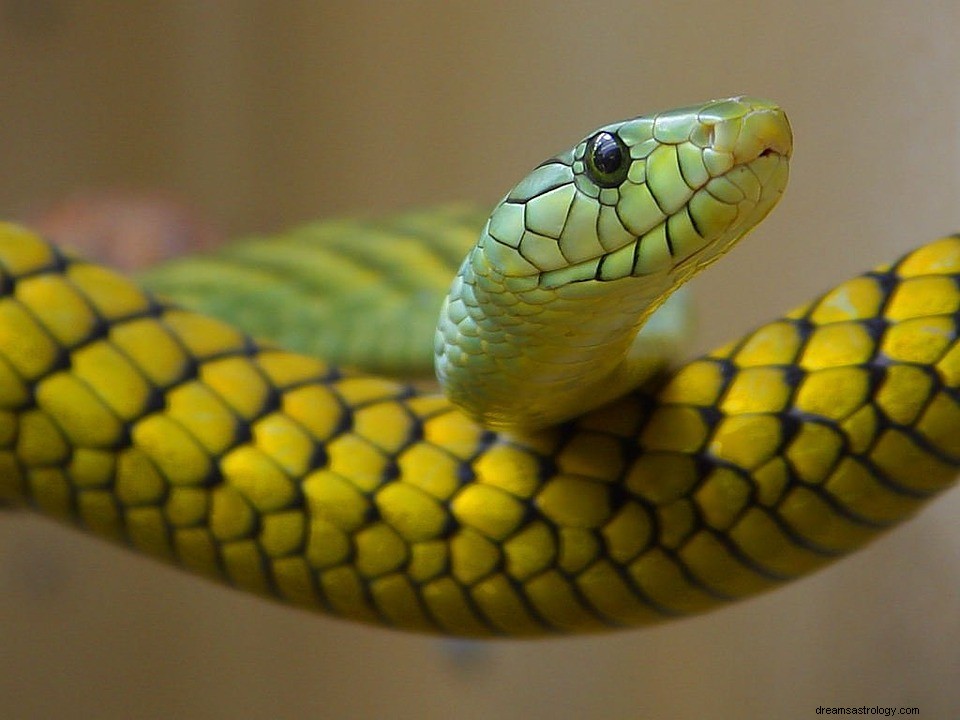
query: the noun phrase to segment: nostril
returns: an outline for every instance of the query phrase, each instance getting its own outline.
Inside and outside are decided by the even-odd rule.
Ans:
[[[768,157],[773,156],[778,154],[777,151],[772,148],[765,148],[759,155],[759,157]]]

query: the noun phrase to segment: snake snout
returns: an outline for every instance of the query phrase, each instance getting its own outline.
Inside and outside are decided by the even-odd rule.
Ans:
[[[783,110],[770,101],[745,98],[739,98],[734,101],[739,112],[734,112],[718,122],[713,129],[714,150],[731,153],[735,164],[748,164],[759,158],[778,156],[788,159],[792,153],[793,145],[792,131],[788,120]]]

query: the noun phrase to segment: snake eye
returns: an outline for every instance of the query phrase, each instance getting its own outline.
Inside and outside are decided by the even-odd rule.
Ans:
[[[594,135],[588,140],[584,157],[587,176],[597,185],[603,188],[610,188],[618,186],[626,179],[629,168],[629,154],[627,148],[617,136],[607,131],[601,131]]]

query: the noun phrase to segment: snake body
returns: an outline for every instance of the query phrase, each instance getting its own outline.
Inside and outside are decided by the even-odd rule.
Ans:
[[[708,610],[797,578],[851,551],[903,519],[953,482],[960,462],[960,238],[945,238],[842,285],[809,304],[572,422],[540,430],[495,431],[480,426],[439,395],[419,392],[407,384],[343,369],[254,340],[225,322],[182,309],[104,268],[65,253],[27,230],[7,224],[0,229],[0,500],[24,505],[213,579],[290,604],[389,627],[466,636],[529,636],[637,626]]]

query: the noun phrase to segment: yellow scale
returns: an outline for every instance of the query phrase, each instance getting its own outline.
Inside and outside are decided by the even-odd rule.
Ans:
[[[105,268],[59,259],[52,248],[24,230],[7,225],[0,234],[5,296],[0,302],[0,424],[2,496],[238,587],[363,621],[458,634],[525,634],[634,625],[703,610],[800,575],[860,545],[952,482],[960,449],[960,407],[945,387],[960,387],[960,347],[956,342],[960,241],[950,238],[919,249],[883,278],[897,285],[888,295],[876,274],[848,281],[816,302],[680,369],[656,396],[634,395],[583,418],[574,429],[498,438],[455,412],[439,396],[411,395],[405,386],[376,378],[336,374],[318,360],[257,346],[221,322],[164,306]],[[884,383],[872,389],[868,362],[879,351],[887,360]],[[785,442],[782,412],[810,418]],[[865,325],[877,317],[890,324],[877,345]],[[867,522],[857,522],[825,502],[823,494]],[[865,458],[889,480],[878,480]]]

